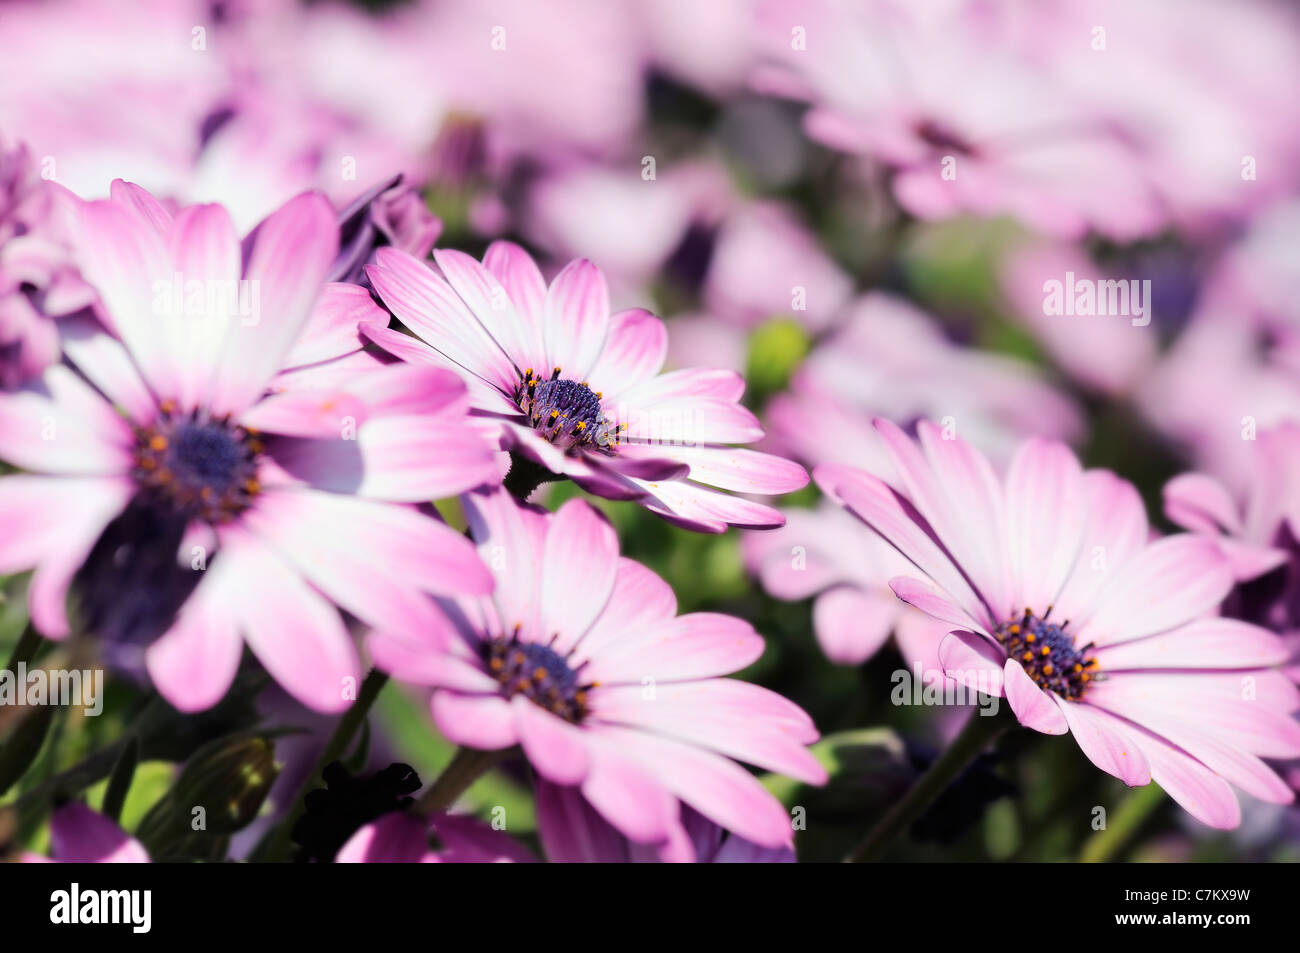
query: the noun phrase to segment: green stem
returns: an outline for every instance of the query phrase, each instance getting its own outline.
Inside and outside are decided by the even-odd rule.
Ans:
[[[917,781],[904,797],[891,808],[861,843],[845,858],[845,862],[867,862],[877,860],[887,847],[923,813],[975,759],[981,752],[1009,726],[1010,722],[1005,717],[987,716],[975,710],[960,733],[943,753]]]
[[[11,656],[5,667],[9,671],[17,673],[18,664],[29,664],[33,659],[37,651],[43,642],[43,638],[29,621],[15,646]]]
[[[1078,861],[1088,863],[1103,863],[1112,861],[1128,843],[1137,830],[1164,801],[1164,792],[1153,782],[1132,791],[1110,818],[1105,829],[1098,832],[1083,846]]]
[[[415,811],[426,814],[446,810],[452,806],[476,780],[498,763],[505,755],[508,749],[489,751],[460,747],[455,753],[438,778],[419,799]]]
[[[250,856],[251,860],[271,862],[284,860],[290,848],[292,829],[305,811],[304,795],[322,784],[322,775],[325,767],[343,758],[353,737],[388,680],[388,675],[373,668],[363,682],[357,698],[341,719],[313,769],[295,793],[290,813],[266,834]]]

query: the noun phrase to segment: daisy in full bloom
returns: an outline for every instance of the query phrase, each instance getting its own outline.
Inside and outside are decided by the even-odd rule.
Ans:
[[[126,833],[113,821],[80,802],[71,802],[55,810],[50,819],[50,858],[26,851],[20,859],[25,863],[150,863],[150,858],[143,845]]]
[[[712,863],[794,863],[796,858],[791,847],[762,847],[726,831],[689,807],[683,809],[681,831],[685,835],[662,846],[645,845],[629,840],[595,811],[577,789],[539,781],[537,791],[538,830],[548,858],[551,862],[626,863],[685,862]]]
[[[762,528],[782,525],[782,515],[773,508],[719,490],[772,496],[801,488],[808,480],[802,467],[777,457],[728,445],[757,441],[763,434],[756,417],[739,403],[745,382],[734,371],[692,368],[659,375],[668,344],[664,323],[648,312],[637,308],[612,314],[603,273],[587,259],[571,261],[547,287],[533,258],[516,245],[499,241],[488,248],[482,263],[456,250],[435,250],[436,271],[407,253],[381,247],[367,273],[378,296],[416,338],[382,326],[362,326],[363,335],[392,354],[417,365],[454,368],[467,381],[474,413],[499,423],[501,445],[555,475],[567,476],[591,493],[613,499],[631,499],[672,522],[698,531],[721,532],[729,525]]]
[[[682,811],[685,804],[734,833],[765,847],[789,846],[793,825],[781,804],[732,758],[818,785],[826,774],[806,747],[819,736],[809,717],[793,703],[755,684],[721,677],[751,664],[763,653],[764,640],[742,619],[708,612],[677,616],[675,594],[657,575],[620,555],[614,529],[584,500],[571,500],[552,515],[518,503],[500,488],[462,496],[474,540],[497,582],[493,597],[442,601],[459,634],[451,640],[374,632],[368,644],[377,665],[402,680],[433,687],[432,714],[446,737],[470,749],[497,750],[519,745],[542,779],[579,789],[588,802],[626,837],[640,844],[658,845],[683,839]]]
[[[880,419],[876,423],[897,474],[893,487],[867,473],[832,464],[816,468],[816,481],[898,550],[913,566],[891,584],[898,597],[953,627],[939,649],[945,672],[969,685],[1004,695],[1021,724],[1051,735],[1070,732],[1091,762],[1133,787],[1155,781],[1191,815],[1216,828],[1236,827],[1242,815],[1232,785],[1269,802],[1290,803],[1293,793],[1262,759],[1300,756],[1300,693],[1275,667],[1286,660],[1286,647],[1276,635],[1246,622],[1214,615],[1233,584],[1231,565],[1212,540],[1186,533],[1152,541],[1143,505],[1134,487],[1105,470],[1084,471],[1065,445],[1037,437],[1022,444],[1000,480],[984,455],[925,421],[919,425],[919,446],[895,425]]]
[[[83,274],[100,294],[102,323],[88,316],[60,321],[65,360],[19,391],[0,396],[0,459],[28,472],[0,477],[0,574],[35,569],[28,591],[32,623],[45,637],[62,639],[74,631],[96,636],[101,648],[133,647],[161,695],[183,711],[204,709],[221,698],[235,676],[244,642],[289,694],[318,711],[339,711],[350,705],[360,663],[339,608],[369,625],[426,630],[441,619],[422,592],[487,592],[493,582],[464,537],[410,505],[450,495],[498,478],[491,447],[466,426],[466,393],[457,376],[435,369],[392,367],[334,376],[332,387],[268,387],[284,368],[343,359],[359,349],[354,316],[370,305],[364,290],[321,284],[339,245],[335,212],[321,194],[305,192],[268,217],[242,245],[226,210],[216,205],[187,207],[173,216],[145,191],[118,181],[110,199],[86,203],[80,213],[78,260]]]

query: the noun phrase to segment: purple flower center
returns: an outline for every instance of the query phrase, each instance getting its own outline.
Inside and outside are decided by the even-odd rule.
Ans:
[[[256,459],[263,448],[256,434],[223,421],[200,418],[195,412],[179,415],[165,405],[163,413],[154,425],[137,430],[136,464],[133,474],[142,487],[171,511],[212,523],[227,522],[247,508],[259,490]]]
[[[562,370],[557,366],[549,379],[540,379],[530,367],[525,371],[515,394],[516,403],[528,417],[533,427],[552,443],[565,449],[578,447],[612,453],[618,441],[618,431],[603,413],[601,394],[593,391],[587,383],[559,377]]]
[[[587,713],[587,692],[594,685],[582,683],[578,674],[583,666],[571,667],[567,659],[548,645],[520,642],[517,628],[514,635],[497,637],[487,642],[484,651],[489,672],[497,679],[503,695],[508,699],[521,694],[548,711],[574,724],[580,723]]]
[[[1030,677],[1042,688],[1069,700],[1081,699],[1087,687],[1098,675],[1097,661],[1092,652],[1092,644],[1076,649],[1073,636],[1067,633],[1068,620],[1058,625],[1048,621],[1051,611],[1050,605],[1041,619],[1027,607],[1022,616],[999,625],[993,634],[1012,658],[1019,662]]]

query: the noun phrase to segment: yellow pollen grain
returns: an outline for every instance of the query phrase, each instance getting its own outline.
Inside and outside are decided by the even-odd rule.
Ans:
[[[150,440],[150,448],[157,452],[161,452],[167,449],[168,443],[167,438],[159,434],[155,434]]]

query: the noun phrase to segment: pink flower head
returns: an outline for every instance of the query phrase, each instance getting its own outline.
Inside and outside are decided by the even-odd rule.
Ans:
[[[620,555],[614,529],[585,501],[573,499],[552,515],[516,503],[502,489],[462,496],[474,540],[498,582],[493,596],[445,603],[460,636],[448,641],[373,632],[368,645],[377,665],[400,679],[433,687],[432,712],[438,727],[451,741],[491,751],[519,745],[541,778],[575,788],[623,835],[640,844],[660,845],[683,836],[680,804],[687,804],[734,833],[767,847],[790,845],[793,829],[783,807],[732,757],[818,785],[826,774],[805,746],[817,739],[817,731],[802,709],[756,684],[720,677],[749,665],[763,653],[763,641],[743,619],[702,612],[677,617],[674,593],[657,575]]]
[[[335,859],[335,863],[477,863],[532,862],[536,859],[510,837],[470,817],[440,813],[427,818],[415,812],[393,812],[361,827],[340,850]]]
[[[1290,555],[1286,547],[1289,540],[1300,540],[1300,424],[1285,424],[1260,434],[1255,442],[1244,442],[1252,458],[1243,492],[1235,493],[1217,478],[1202,472],[1183,473],[1169,481],[1164,488],[1164,510],[1171,521],[1186,529],[1215,539],[1232,565],[1237,581],[1256,579],[1286,563]]]
[[[1135,488],[1106,471],[1083,471],[1068,447],[1039,437],[1023,443],[1000,480],[985,457],[960,439],[944,440],[938,427],[921,422],[919,446],[888,420],[876,422],[899,478],[894,487],[869,474],[833,464],[816,469],[818,483],[897,549],[914,569],[891,584],[898,597],[953,627],[939,650],[947,674],[988,694],[1005,695],[1021,724],[1051,735],[1070,733],[1093,764],[1133,786],[1155,781],[1190,814],[1213,827],[1234,828],[1242,817],[1231,784],[1261,799],[1288,804],[1293,792],[1261,759],[1300,756],[1300,726],[1292,715],[1300,705],[1300,691],[1273,667],[1285,661],[1286,649],[1279,637],[1257,626],[1213,614],[1233,585],[1231,567],[1212,541],[1188,533],[1151,541],[1145,512]]]
[[[67,241],[69,210],[73,197],[56,185],[41,178],[29,150],[23,145],[9,146],[0,135],[0,390],[14,389],[59,359],[58,331],[53,319],[87,308],[95,296],[71,264]]]
[[[32,853],[26,853],[21,857],[24,863],[149,863],[150,859],[145,848],[110,819],[79,802],[71,802],[55,810],[51,817],[51,857],[46,857]]]
[[[361,288],[321,283],[338,249],[335,213],[323,196],[310,192],[288,202],[241,244],[228,214],[220,205],[189,207],[173,216],[145,191],[118,181],[111,199],[85,204],[80,219],[80,265],[101,296],[103,325],[88,317],[60,321],[66,360],[20,391],[0,397],[0,458],[30,473],[0,477],[0,573],[36,568],[29,590],[31,619],[41,633],[57,640],[73,631],[64,598],[73,584],[79,630],[139,653],[160,694],[183,711],[203,709],[220,700],[234,677],[244,642],[288,692],[313,709],[336,712],[350,705],[360,663],[337,606],[369,625],[426,630],[441,620],[420,591],[486,593],[493,583],[464,537],[407,504],[453,495],[497,476],[491,448],[466,423],[466,389],[456,376],[433,368],[384,368],[336,376],[332,387],[266,389],[283,368],[347,358],[359,349],[355,314],[375,309]]]
[[[681,828],[676,839],[663,845],[648,845],[629,840],[595,810],[577,788],[558,786],[542,780],[537,788],[537,809],[540,836],[550,862],[573,863],[642,863],[671,862],[724,863],[792,863],[796,861],[794,850],[788,846],[763,847],[728,832],[689,807],[683,807]]]
[[[723,532],[729,524],[758,528],[782,525],[777,510],[718,490],[774,495],[802,488],[808,477],[801,467],[773,456],[729,445],[759,440],[763,433],[754,415],[739,403],[745,382],[733,371],[692,368],[659,375],[667,347],[667,331],[659,319],[641,308],[610,314],[608,289],[601,271],[588,260],[574,260],[547,286],[531,257],[514,243],[496,242],[488,248],[482,263],[456,250],[434,251],[438,271],[395,249],[379,249],[367,273],[379,297],[417,338],[377,325],[362,325],[362,334],[390,353],[416,365],[452,368],[466,380],[475,414],[496,425],[502,446],[602,497],[633,500],[674,523],[700,531]]]

